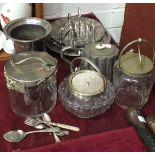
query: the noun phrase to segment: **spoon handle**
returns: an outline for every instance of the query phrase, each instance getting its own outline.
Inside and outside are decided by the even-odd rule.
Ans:
[[[36,119],[42,123],[46,124],[47,126],[52,127],[51,125],[66,129],[78,132],[80,129],[77,127],[69,125],[59,123],[51,122],[50,118],[46,113],[42,116],[44,116],[45,119],[46,117],[46,121],[44,121],[39,118]]]
[[[45,124],[49,127],[51,128],[49,129],[54,129],[54,127],[49,124],[51,121],[50,117],[45,113],[43,115],[45,120],[47,120],[45,121],[44,121],[39,118],[37,118],[38,121]],[[57,135],[58,132],[60,132],[60,128],[57,128],[57,133],[53,132],[53,135],[56,143],[62,142],[61,141]],[[45,119],[45,118],[46,118],[47,119]]]
[[[80,129],[77,127],[73,126],[60,123],[58,123],[52,122],[50,117],[47,113],[43,113],[42,117],[44,123],[48,124],[46,125],[51,125],[66,129],[78,132]],[[42,121],[42,120],[38,119],[41,121]]]
[[[54,132],[59,132],[57,128],[48,128],[41,130],[37,130],[26,132],[25,131],[25,135],[27,135],[33,133],[40,133],[51,132],[56,133]]]
[[[48,124],[55,126],[66,129],[78,132],[79,131],[81,130],[77,127],[69,125],[59,123],[51,122]]]

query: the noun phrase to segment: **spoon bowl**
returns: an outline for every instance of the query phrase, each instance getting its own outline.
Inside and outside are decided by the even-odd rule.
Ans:
[[[50,123],[51,122],[51,118],[50,117],[47,113],[43,113],[42,116],[42,120],[45,122]]]
[[[23,140],[25,136],[26,136],[24,132],[22,130],[19,130],[15,131],[10,131],[6,133],[3,135],[4,139],[10,142],[18,142],[22,140],[22,138]]]

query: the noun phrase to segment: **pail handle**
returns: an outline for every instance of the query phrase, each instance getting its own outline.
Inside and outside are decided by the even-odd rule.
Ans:
[[[51,67],[55,66],[51,64],[48,64],[46,61],[39,57],[28,57],[30,58],[26,58],[17,62],[12,62],[12,60],[10,60],[11,65],[19,65],[31,59],[33,59],[41,61],[43,63],[43,67],[47,70],[49,71],[51,68]]]
[[[77,52],[77,57],[79,55],[80,56],[81,55],[81,51],[77,48],[74,46],[66,46],[62,48],[61,53],[61,57],[66,63],[71,64],[71,61],[67,58],[64,56],[65,51],[69,50],[70,49],[76,52]]]
[[[99,69],[93,62],[88,59],[84,57],[78,57],[76,58],[71,61],[70,68],[71,72],[74,73],[77,71],[77,66],[74,70],[73,67],[73,65],[76,60],[82,60],[90,64],[96,71],[102,75],[101,71]]]
[[[142,68],[142,62],[141,53],[140,46],[142,42],[144,42],[150,45],[153,51],[153,55],[152,59],[153,65],[155,61],[155,49],[152,43],[146,39],[138,38],[139,39],[130,42],[123,48],[119,55],[118,60],[118,66],[120,66],[120,59],[123,53],[126,49],[127,48],[133,44],[136,43],[138,44],[138,48],[139,60],[141,68]]]

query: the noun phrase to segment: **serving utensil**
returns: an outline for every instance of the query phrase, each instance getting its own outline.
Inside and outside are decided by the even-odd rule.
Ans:
[[[60,132],[59,128],[49,128],[41,130],[37,130],[26,132],[25,132],[22,130],[16,130],[10,131],[4,134],[3,137],[4,139],[10,142],[19,142],[24,139],[27,135],[34,133],[47,133],[54,132],[52,133],[59,132]]]
[[[37,129],[43,129],[47,128],[47,125],[43,123],[41,123],[37,120],[36,119],[27,117],[28,118],[26,118],[24,123],[29,126],[31,126]],[[69,131],[65,130],[61,130],[61,131],[56,133],[56,135],[60,136],[64,136],[69,134]]]
[[[61,128],[70,130],[78,132],[79,131],[81,130],[77,127],[69,125],[58,123],[52,122],[48,122],[48,124],[41,120],[39,118],[39,120],[34,118],[28,117],[27,117],[24,122],[26,125],[40,127],[38,128],[43,127],[45,127],[45,125],[47,126],[51,125],[56,126]]]

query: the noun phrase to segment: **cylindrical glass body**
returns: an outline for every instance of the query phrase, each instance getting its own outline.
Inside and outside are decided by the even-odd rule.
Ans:
[[[127,109],[125,108],[132,107],[141,108],[145,105],[148,100],[150,92],[152,88],[154,81],[154,69],[150,72],[149,73],[137,76],[133,76],[126,74],[122,71],[121,67],[118,67],[118,66],[117,62],[114,67],[114,73],[113,82],[115,89],[115,103],[119,105],[121,107]]]
[[[53,77],[53,75],[47,79],[40,84],[36,86],[30,87],[26,86],[22,87],[24,88],[22,91],[22,89],[18,91],[17,89],[9,89],[10,106],[11,106],[12,111],[19,115],[26,117],[33,117],[41,115],[42,113],[46,113],[52,110],[54,107],[56,103],[57,97],[56,77],[55,74]],[[15,84],[12,85],[18,85],[14,87],[20,87],[19,85],[23,85],[25,84],[22,82],[13,81],[14,80],[10,79],[8,80],[11,81]]]
[[[57,71],[57,60],[52,57],[47,53],[46,52],[30,51],[26,51],[28,52],[19,53],[13,56],[12,57],[5,65],[4,70],[4,75],[6,79],[6,84],[9,90],[10,101],[10,105],[13,111],[18,115],[20,115],[26,117],[34,117],[39,116],[43,113],[46,113],[53,109],[56,103],[57,97],[56,75]]]

